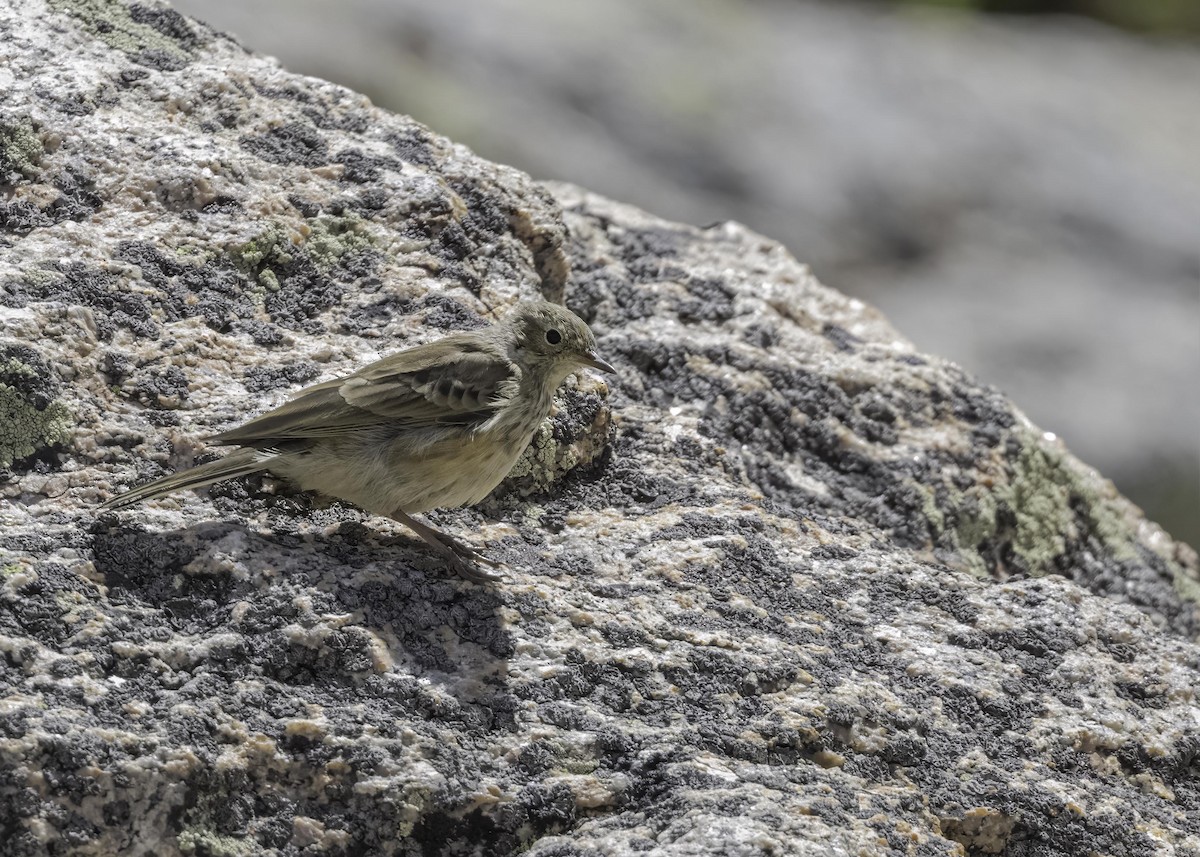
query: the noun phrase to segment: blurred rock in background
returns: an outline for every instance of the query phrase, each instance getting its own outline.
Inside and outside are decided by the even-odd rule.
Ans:
[[[781,240],[827,284],[877,304],[921,349],[951,357],[1001,389],[1179,538],[1200,546],[1200,383],[1200,111],[1196,111],[1200,50],[1196,43],[1128,34],[1078,17],[985,17],[906,5],[672,0],[565,4],[551,0],[177,0],[175,7],[236,35],[249,47],[278,56],[289,69],[344,83],[484,154],[543,178],[566,179],[673,219],[702,223],[734,218]],[[1052,9],[1089,13],[1105,9],[1111,21],[1147,30],[1199,26],[1193,0],[1122,4],[1059,0]],[[1037,4],[995,1],[952,5],[1026,11]]]

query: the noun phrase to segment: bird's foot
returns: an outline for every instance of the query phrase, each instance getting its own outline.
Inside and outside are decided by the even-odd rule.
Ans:
[[[503,563],[492,560],[484,555],[477,549],[456,540],[452,540],[453,546],[447,545],[447,552],[445,556],[452,570],[462,578],[478,583],[496,582],[504,579],[504,575],[483,570],[478,566],[482,565],[495,569],[507,568]]]
[[[395,512],[392,516],[410,528],[445,560],[456,574],[464,579],[477,583],[495,582],[504,579],[504,575],[487,572],[478,566],[482,565],[495,569],[507,569],[504,564],[486,557],[479,549],[423,523],[402,512]]]

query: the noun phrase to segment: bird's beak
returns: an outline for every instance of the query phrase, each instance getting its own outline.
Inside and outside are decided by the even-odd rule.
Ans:
[[[609,374],[616,374],[616,369],[606,361],[601,358],[593,351],[588,351],[580,355],[580,362],[587,366]]]

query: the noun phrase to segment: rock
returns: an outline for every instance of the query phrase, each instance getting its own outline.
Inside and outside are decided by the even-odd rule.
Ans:
[[[290,67],[369,92],[378,105],[413,116],[479,152],[537,175],[561,177],[675,220],[704,224],[732,217],[782,241],[825,282],[877,306],[922,350],[949,357],[1009,393],[1038,424],[1055,432],[1175,537],[1200,547],[1200,426],[1200,363],[1200,175],[1193,150],[1200,131],[1194,81],[1200,79],[1200,49],[1188,42],[1141,38],[1068,16],[977,14],[1013,3],[877,3],[630,0],[566,4],[552,0],[339,0],[339,15],[291,0],[176,0],[176,8],[200,16]]]
[[[8,137],[0,274],[3,302],[0,381],[28,415],[57,409],[55,432],[0,423],[0,442],[13,451],[0,492],[0,828],[5,854],[796,853],[867,851],[1180,854],[1200,847],[1195,688],[1200,681],[1197,561],[1004,398],[950,363],[920,354],[873,309],[822,286],[780,246],[731,223],[703,229],[670,223],[567,185],[540,185],[326,82],[294,76],[160,4],[32,0],[0,21]],[[435,523],[476,538],[512,569],[505,583],[485,588],[446,578],[435,557],[397,525],[252,479],[97,517],[96,504],[121,487],[207,455],[198,438],[282,399],[293,386],[340,373],[405,343],[474,324],[525,296],[563,297],[592,324],[621,377],[609,388],[591,380],[566,393],[517,475],[479,508],[434,514]]]

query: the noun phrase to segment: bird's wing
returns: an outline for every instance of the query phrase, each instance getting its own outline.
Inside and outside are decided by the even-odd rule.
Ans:
[[[242,425],[208,438],[217,443],[264,447],[291,440],[316,439],[383,424],[414,428],[442,425],[469,425],[489,419],[506,398],[508,383],[516,380],[517,368],[498,347],[469,335],[456,335],[397,353],[367,366],[350,375],[317,384],[300,391],[289,402]]]

